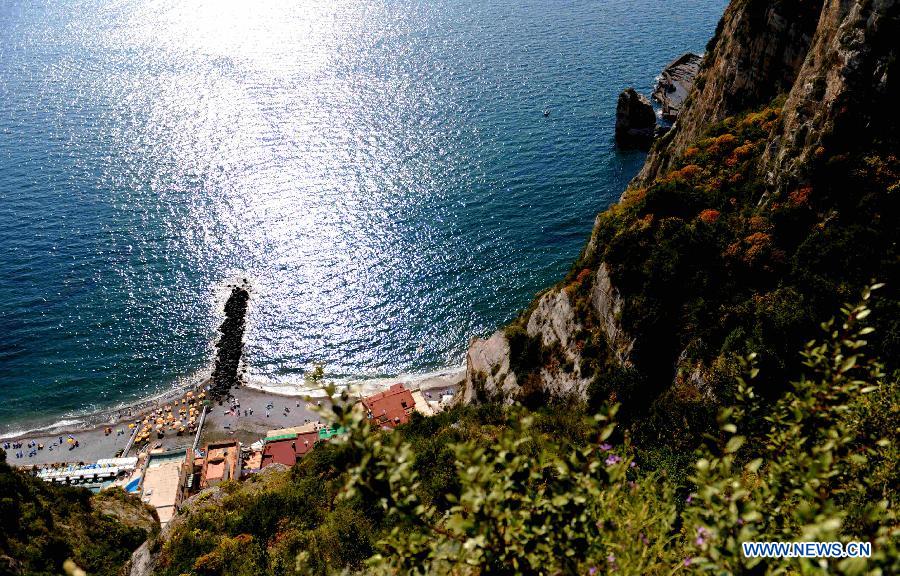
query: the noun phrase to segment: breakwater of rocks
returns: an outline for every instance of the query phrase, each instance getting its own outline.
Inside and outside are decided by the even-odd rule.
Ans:
[[[231,292],[224,306],[225,319],[219,328],[220,337],[216,345],[216,358],[210,385],[210,396],[216,399],[227,397],[231,389],[241,385],[240,364],[243,352],[243,339],[246,322],[246,314],[250,296],[246,279],[242,284],[231,286]]]

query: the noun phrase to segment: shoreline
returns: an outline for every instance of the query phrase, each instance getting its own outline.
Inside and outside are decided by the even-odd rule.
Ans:
[[[77,419],[68,418],[43,427],[0,434],[0,442],[36,441],[46,446],[33,457],[16,458],[15,453],[22,450],[27,454],[30,449],[7,449],[7,462],[13,466],[24,467],[35,465],[88,461],[111,457],[127,444],[131,431],[127,425],[156,409],[179,399],[191,391],[201,390],[212,383],[209,377],[167,390],[129,404],[96,412]],[[219,402],[212,402],[202,433],[203,438],[221,438],[230,435],[246,438],[265,430],[303,423],[319,417],[306,406],[301,406],[307,399],[314,401],[326,398],[323,388],[309,389],[300,384],[275,384],[257,379],[252,379],[229,392],[245,407],[253,408],[255,412],[251,417],[229,417],[225,415]],[[348,389],[352,397],[358,398],[376,393],[396,383],[402,383],[408,387],[425,391],[438,391],[438,395],[456,391],[465,374],[465,366],[457,366],[426,373],[414,374],[404,373],[397,376],[347,380],[334,382],[338,390]],[[79,441],[79,448],[65,451],[58,441],[58,437],[75,436]],[[175,437],[169,434],[164,443],[169,446],[184,444],[192,439],[192,435]],[[289,414],[273,409],[273,417],[266,415],[269,404],[289,408]],[[103,430],[108,427],[114,430],[107,436]]]
[[[54,423],[27,428],[0,432],[0,440],[12,440],[28,436],[89,430],[99,427],[114,425],[127,418],[135,417],[180,397],[190,391],[195,391],[209,384],[211,379],[207,376],[199,380],[191,379],[191,381],[134,401],[80,415],[64,416]],[[394,383],[414,384],[424,389],[439,387],[442,383],[436,381],[455,378],[461,380],[465,370],[465,364],[422,373],[402,373],[395,376],[338,379],[329,381],[334,383],[338,390],[345,388],[355,389],[350,393],[369,395],[386,388]],[[259,379],[252,378],[241,386],[257,390],[276,396],[325,398],[324,389],[307,389],[300,383],[273,383]]]
[[[37,434],[62,433],[89,430],[99,427],[114,425],[126,418],[136,417],[158,406],[172,401],[183,396],[186,392],[203,387],[206,382],[186,385],[160,392],[152,396],[141,398],[130,403],[123,403],[119,405],[80,415],[71,415],[52,423],[19,430],[12,430],[0,433],[0,440],[10,440]]]

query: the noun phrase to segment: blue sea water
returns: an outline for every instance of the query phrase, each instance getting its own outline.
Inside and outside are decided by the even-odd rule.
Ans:
[[[245,277],[253,284],[246,351],[249,375],[257,382],[296,384],[313,361],[325,362],[330,376],[355,378],[430,371],[461,364],[468,340],[512,319],[541,289],[557,281],[579,254],[596,213],[615,201],[643,160],[643,153],[616,151],[613,140],[615,98],[629,84],[648,94],[663,65],[685,50],[702,51],[726,4],[725,0],[483,1],[472,0],[314,1],[182,0],[0,0],[0,431],[48,423],[143,397],[206,373],[227,284]]]

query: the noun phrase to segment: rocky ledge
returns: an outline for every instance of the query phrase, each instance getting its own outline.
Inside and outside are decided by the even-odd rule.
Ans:
[[[656,101],[662,106],[662,118],[671,122],[675,121],[689,93],[700,70],[702,56],[692,53],[685,53],[666,66],[659,78],[652,97]]]

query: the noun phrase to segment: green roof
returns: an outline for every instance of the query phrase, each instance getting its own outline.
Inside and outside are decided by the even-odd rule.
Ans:
[[[344,434],[347,430],[343,427],[336,428],[323,428],[318,431],[319,439],[322,440],[327,440],[335,436]]]
[[[265,443],[289,439],[296,439],[298,435],[295,433],[291,434],[286,434],[267,437],[265,439]]]

